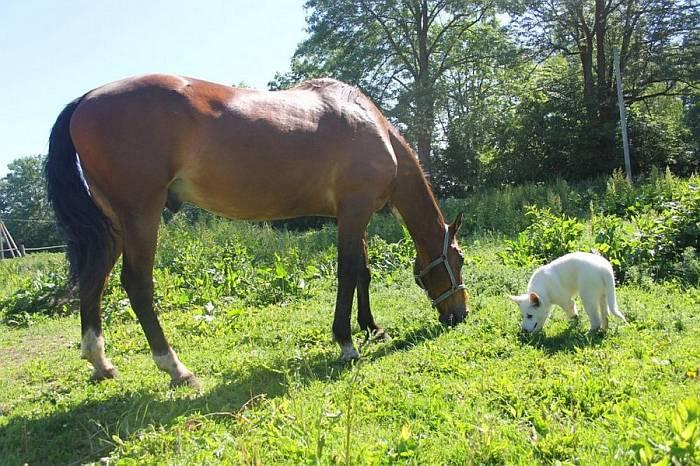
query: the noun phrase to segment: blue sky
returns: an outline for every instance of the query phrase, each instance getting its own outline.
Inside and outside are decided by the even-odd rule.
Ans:
[[[286,71],[296,46],[305,36],[304,0],[140,0],[0,0],[0,176],[5,175],[7,163],[22,156],[46,153],[49,130],[63,106],[76,97],[95,87],[128,76],[150,72],[169,72],[230,84],[244,84],[264,89],[276,71]]]

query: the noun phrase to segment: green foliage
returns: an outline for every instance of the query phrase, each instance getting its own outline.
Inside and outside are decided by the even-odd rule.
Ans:
[[[500,238],[470,237],[464,244],[471,313],[467,322],[451,329],[443,329],[423,292],[413,284],[410,270],[400,269],[391,284],[375,280],[372,289],[373,313],[392,335],[392,341],[362,345],[362,361],[349,367],[337,362],[338,348],[329,335],[334,298],[333,276],[321,279],[314,299],[296,301],[293,305],[244,306],[228,302],[160,314],[161,323],[182,361],[198,375],[204,387],[200,393],[187,388],[169,389],[167,376],[155,368],[142,331],[135,319],[113,321],[105,327],[106,351],[121,373],[119,380],[89,383],[90,365],[79,358],[80,326],[76,316],[42,320],[27,328],[0,327],[0,459],[9,464],[63,464],[100,462],[114,464],[335,464],[431,464],[463,464],[465,457],[477,464],[635,464],[647,457],[651,463],[688,464],[697,463],[698,374],[700,322],[696,310],[700,300],[697,288],[651,284],[647,288],[629,284],[618,288],[618,300],[630,323],[614,322],[606,337],[589,337],[585,323],[571,326],[556,310],[545,333],[529,341],[518,337],[518,312],[505,296],[523,289],[531,270],[501,264],[495,253],[504,247]],[[356,340],[364,337],[354,325]]]
[[[539,178],[556,174],[569,177],[608,172],[611,167],[620,165],[620,143],[613,63],[613,50],[618,49],[624,84],[626,104],[630,107],[629,115],[633,162],[643,173],[653,166],[671,166],[679,173],[688,174],[696,164],[692,156],[692,146],[685,135],[680,96],[691,94],[698,77],[697,36],[694,32],[700,13],[685,0],[632,0],[611,6],[599,1],[585,0],[576,2],[532,0],[505,4],[511,11],[511,29],[522,44],[544,61],[544,81],[535,73],[532,81],[540,81],[532,94],[543,93],[546,98],[532,100],[528,94],[520,96],[518,110],[529,124],[521,126],[526,131],[514,140],[531,142],[524,153],[515,154],[517,158],[526,159],[533,153],[536,166],[560,158],[561,162],[541,171]],[[546,77],[546,69],[557,62],[569,65],[558,74]],[[560,142],[564,154],[555,154],[561,146],[547,144]],[[543,161],[539,155],[555,152]],[[528,176],[534,172],[521,164]],[[510,129],[518,124],[505,126]]]
[[[504,263],[521,266],[529,266],[546,263],[578,248],[578,243],[584,230],[584,225],[576,220],[568,217],[555,215],[547,208],[539,208],[535,206],[527,206],[527,216],[531,219],[531,224],[513,240],[505,240],[506,250],[498,254]]]
[[[547,262],[567,252],[578,250],[596,250],[609,259],[615,269],[618,280],[623,282],[631,278],[639,282],[645,277],[652,280],[668,280],[677,279],[686,283],[697,284],[700,279],[700,185],[696,176],[684,181],[667,172],[662,174],[654,171],[649,179],[632,187],[619,171],[608,181],[605,195],[590,193],[590,235],[584,235],[584,225],[564,214],[554,215],[548,208],[528,207],[527,214],[532,223],[513,240],[506,240],[506,248],[500,255],[504,263],[508,264],[533,266]]]
[[[31,156],[14,160],[8,166],[8,172],[0,181],[0,220],[4,221],[17,245],[23,244],[27,247],[33,247],[50,246],[62,244],[54,221],[53,214],[48,203],[42,168],[43,156]]]
[[[553,214],[564,214],[577,217],[586,213],[590,200],[600,188],[600,180],[594,180],[583,183],[569,183],[562,179],[556,179],[547,183],[542,182],[516,186],[508,185],[498,188],[487,188],[461,199],[447,199],[441,203],[447,219],[453,219],[458,212],[464,212],[465,216],[463,230],[468,232],[493,231],[510,234],[516,233],[527,227],[531,221],[527,214],[527,205],[546,206]]]
[[[690,283],[697,283],[700,278],[699,268],[700,260],[700,183],[697,177],[691,177],[687,182],[675,177],[668,172],[664,173],[653,172],[648,180],[635,187],[630,186],[619,173],[611,178],[604,201],[600,205],[603,215],[600,221],[608,225],[607,232],[595,241],[602,246],[601,253],[611,254],[624,279],[627,269],[637,267],[643,273],[657,279],[677,278]],[[617,215],[616,220],[605,218],[604,214]]]
[[[679,402],[675,411],[671,416],[669,438],[661,442],[657,442],[651,439],[646,440],[640,447],[638,451],[638,462],[644,466],[653,465],[694,464],[700,463],[700,400],[693,398],[688,398]]]
[[[662,211],[666,202],[671,202],[690,186],[698,184],[697,177],[691,177],[686,181],[671,174],[670,170],[661,171],[653,169],[645,179],[641,179],[634,185],[630,184],[626,179],[622,170],[615,170],[607,182],[605,192],[597,202],[602,213],[610,214],[628,218],[634,214],[651,210]]]
[[[380,280],[384,280],[393,281],[392,274],[398,270],[406,269],[410,269],[413,263],[416,254],[414,244],[407,231],[404,228],[404,237],[396,242],[388,242],[379,236],[372,236],[369,244],[368,253],[370,265],[373,275]]]
[[[64,316],[70,314],[75,307],[76,299],[72,290],[66,288],[65,284],[67,279],[65,268],[61,267],[58,271],[36,271],[33,275],[25,276],[17,291],[4,298],[0,299],[0,308],[3,312],[2,317],[3,323],[13,326],[24,326],[28,325],[41,316]]]
[[[591,226],[593,237],[593,248],[599,252],[610,261],[614,269],[617,280],[621,282],[626,281],[628,276],[633,270],[634,264],[639,262],[639,244],[635,244],[635,240],[634,229],[631,224],[618,217],[610,215],[593,215],[591,221]]]
[[[651,167],[670,167],[676,173],[688,176],[700,168],[698,164],[697,153],[693,151],[689,136],[690,130],[683,122],[683,104],[680,99],[671,97],[660,97],[649,102],[639,103],[631,106],[628,115],[629,138],[633,143],[630,149],[630,154],[634,172],[649,171]]]
[[[165,332],[183,360],[205,383],[202,393],[167,388],[167,377],[155,368],[145,339],[119,283],[117,267],[104,295],[107,354],[122,372],[120,380],[88,384],[89,366],[77,356],[80,337],[77,315],[44,317],[45,310],[73,311],[72,302],[51,306],[66,266],[57,253],[0,262],[0,297],[6,324],[9,309],[28,311],[13,325],[0,325],[0,458],[16,464],[108,462],[118,464],[152,463],[377,464],[460,464],[466,457],[479,464],[630,464],[692,464],[698,461],[699,348],[698,289],[693,284],[661,283],[648,270],[650,257],[637,242],[658,236],[660,226],[643,226],[639,218],[668,222],[661,234],[692,238],[697,181],[659,174],[631,187],[618,177],[576,185],[560,182],[488,192],[445,204],[449,221],[457,209],[473,207],[472,229],[478,232],[461,239],[465,260],[463,279],[469,293],[471,315],[465,324],[443,330],[430,303],[412,281],[410,265],[415,253],[407,232],[393,216],[376,215],[369,229],[369,256],[374,275],[371,294],[374,317],[392,334],[392,341],[362,345],[360,362],[350,367],[337,363],[338,348],[329,336],[335,292],[335,228],[328,225],[317,231],[295,232],[205,217],[193,226],[178,214],[162,228],[154,275],[156,303]],[[556,255],[573,241],[580,247],[602,247],[628,276],[617,297],[629,324],[616,322],[605,337],[589,337],[586,324],[572,325],[555,312],[544,333],[528,341],[518,337],[518,312],[505,296],[522,291],[540,254]],[[524,235],[522,267],[501,259],[507,246],[501,234],[480,232],[479,219],[504,228],[523,221],[531,237]],[[536,206],[522,209],[529,197]]]
[[[274,304],[287,304],[313,297],[316,285],[336,275],[335,229],[330,227],[301,234],[292,234],[263,226],[249,225],[211,217],[192,226],[184,215],[175,218],[162,228],[154,272],[154,304],[161,311],[217,306],[223,303],[235,303],[242,306],[264,306]],[[28,325],[38,316],[65,315],[77,310],[77,303],[71,291],[66,289],[66,274],[64,263],[54,262],[51,267],[31,268],[4,298],[0,294],[0,308],[5,323],[12,325]],[[378,216],[370,229],[376,232],[369,239],[369,260],[376,276],[390,281],[393,272],[410,266],[415,255],[413,242],[394,217]],[[120,284],[121,265],[117,264],[103,295],[104,318],[109,322],[133,317],[128,299]],[[22,257],[7,264],[21,264],[30,259]],[[384,234],[386,240],[376,234]]]
[[[557,177],[573,180],[593,177],[610,170],[611,166],[609,156],[598,152],[595,147],[595,138],[591,138],[591,126],[583,104],[583,96],[580,89],[581,80],[574,65],[567,58],[557,56],[548,60],[530,76],[530,80],[514,90],[517,104],[501,118],[500,130],[497,134],[497,145],[502,149],[485,163],[484,170],[487,183],[541,181]]]

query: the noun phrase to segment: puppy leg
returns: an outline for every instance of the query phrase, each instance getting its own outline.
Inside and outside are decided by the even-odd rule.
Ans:
[[[599,303],[600,309],[601,325],[600,330],[603,332],[607,331],[608,325],[608,311],[607,298],[605,294],[602,294],[599,299]]]
[[[599,331],[601,327],[600,315],[598,311],[599,305],[599,301],[598,296],[592,295],[590,293],[586,293],[581,295],[582,302],[585,310],[589,318],[591,326],[590,331],[592,333]]]
[[[578,312],[576,304],[573,298],[572,298],[564,305],[562,307],[565,312],[570,319],[574,319],[578,318]]]

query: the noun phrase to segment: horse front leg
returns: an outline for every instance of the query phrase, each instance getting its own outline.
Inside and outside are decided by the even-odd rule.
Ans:
[[[353,343],[351,335],[351,315],[353,300],[360,272],[362,268],[363,248],[362,239],[371,214],[365,205],[361,207],[344,208],[338,216],[338,288],[335,307],[335,314],[332,328],[335,341],[339,344],[341,351],[340,357],[344,361],[358,359],[360,355]]]
[[[366,334],[366,340],[374,339],[381,340],[389,339],[389,335],[379,326],[375,322],[371,312],[369,294],[369,287],[371,280],[371,271],[369,266],[368,251],[368,239],[365,231],[362,240],[362,253],[361,262],[358,274],[357,289],[358,311],[358,323],[360,327]]]

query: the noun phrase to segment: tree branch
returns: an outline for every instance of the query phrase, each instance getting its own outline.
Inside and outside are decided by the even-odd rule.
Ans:
[[[368,6],[366,0],[359,0],[364,9],[369,12],[372,17],[377,21],[385,32],[385,36],[390,43],[396,53],[401,59],[401,60],[415,78],[418,76],[418,72],[414,66],[406,57],[396,41],[386,23],[372,8]]]

